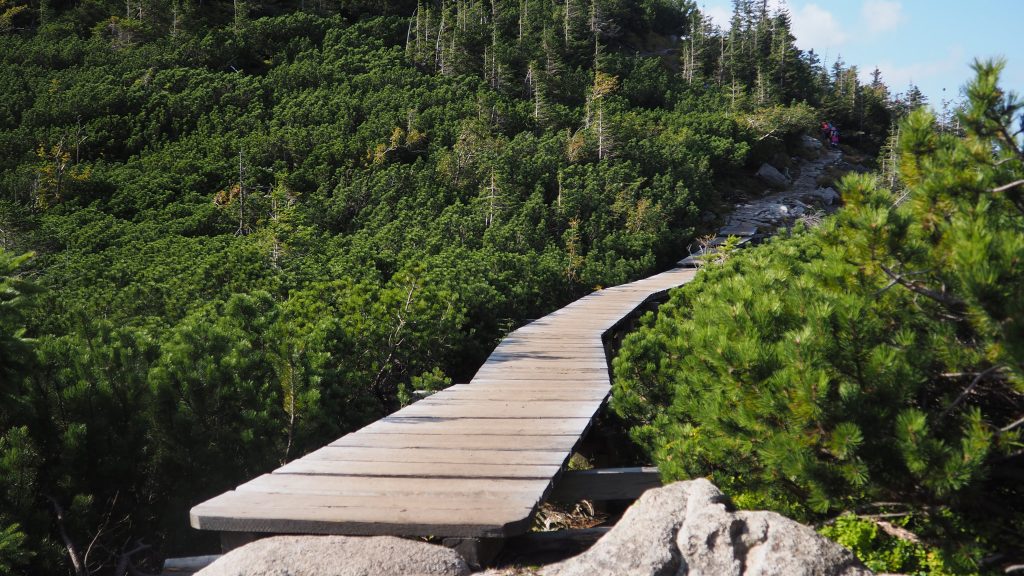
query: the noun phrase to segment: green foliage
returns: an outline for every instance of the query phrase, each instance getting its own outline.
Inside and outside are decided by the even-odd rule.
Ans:
[[[33,255],[27,254],[16,257],[0,249],[0,376],[7,387],[13,385],[26,374],[33,361],[32,344],[31,340],[25,337],[24,318],[29,297],[40,290],[35,285],[21,279],[16,273]],[[7,389],[0,389],[5,396],[11,392]]]
[[[22,532],[19,524],[13,523],[0,530],[0,571],[7,573],[11,573],[16,569],[24,566],[32,556],[31,552],[25,549],[26,535]]]
[[[411,400],[411,390],[432,390],[469,377],[504,332],[599,286],[624,282],[672,262],[695,232],[701,210],[715,199],[714,179],[745,166],[757,134],[725,107],[723,91],[684,81],[656,53],[671,47],[694,13],[693,3],[655,0],[488,3],[342,2],[92,2],[48,3],[12,15],[13,33],[0,35],[0,245],[15,253],[35,251],[33,260],[0,256],[0,428],[11,461],[0,483],[21,497],[0,501],[0,521],[10,565],[42,573],[65,571],[93,543],[89,570],[124,562],[147,573],[157,570],[161,556],[213,548],[213,538],[186,526],[190,506],[366,424]],[[787,132],[800,123],[781,113]],[[42,292],[18,279],[29,273]],[[153,547],[137,554],[140,539]]]
[[[954,558],[949,557],[940,549],[928,546],[920,542],[887,534],[877,522],[860,518],[852,514],[845,514],[836,518],[834,522],[821,528],[818,532],[849,549],[870,569],[875,572],[910,574],[928,574],[938,576],[958,574],[973,574],[978,573],[973,565],[960,563]],[[903,527],[890,525],[895,530]],[[906,524],[905,520],[900,524]]]
[[[126,560],[141,571],[156,571],[162,555],[212,549],[213,539],[187,528],[186,511],[195,503],[378,418],[410,400],[411,390],[432,390],[468,378],[506,330],[598,287],[627,281],[673,262],[697,230],[701,211],[717,200],[713,182],[746,166],[765,132],[776,153],[820,115],[811,108],[834,90],[812,57],[795,48],[786,14],[755,13],[750,1],[725,39],[686,0],[412,2],[408,1],[171,2],[92,0],[72,3],[0,1],[0,56],[0,245],[14,253],[35,251],[32,261],[0,256],[0,375],[3,379],[0,431],[7,434],[19,477],[32,478],[32,498],[2,502],[0,528],[18,524],[25,541],[10,534],[11,550],[30,550],[34,557],[10,556],[40,573],[58,572],[95,539],[89,568],[116,566],[144,540],[153,547]],[[868,434],[841,427],[820,442],[844,461],[854,461]],[[689,31],[690,60],[678,72],[666,56]],[[14,265],[46,291],[38,293],[15,277]],[[857,477],[848,464],[840,476]]]
[[[914,111],[902,125],[900,175],[907,191],[895,194],[870,176],[850,176],[841,184],[846,208],[821,228],[774,241],[707,268],[626,341],[615,363],[614,409],[631,423],[633,437],[651,454],[667,479],[709,476],[744,506],[768,507],[810,521],[879,501],[903,503],[925,520],[913,527],[941,547],[946,568],[917,559],[919,569],[976,570],[983,551],[998,547],[1019,549],[1022,502],[1018,489],[1024,389],[1020,330],[1024,285],[1019,257],[1024,253],[1024,205],[1019,200],[1024,163],[1019,137],[1020,102],[997,87],[1000,64],[978,63],[976,80],[968,87],[970,102],[960,121],[967,127],[963,137],[937,131],[929,113]]]

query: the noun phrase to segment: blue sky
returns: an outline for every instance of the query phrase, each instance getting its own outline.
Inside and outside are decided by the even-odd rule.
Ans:
[[[1024,0],[972,0],[968,2],[945,0],[770,0],[770,6],[785,6],[791,14],[797,46],[803,50],[814,49],[830,66],[839,55],[847,65],[857,65],[862,80],[867,80],[873,68],[878,67],[893,94],[905,92],[912,81],[919,87],[937,109],[943,99],[956,100],[961,98],[961,88],[972,75],[969,65],[975,58],[1002,56],[1008,61],[1002,77],[1003,87],[1024,95]],[[697,0],[698,7],[727,29],[732,7],[732,0]]]

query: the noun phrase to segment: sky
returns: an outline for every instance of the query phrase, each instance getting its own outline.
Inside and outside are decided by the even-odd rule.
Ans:
[[[971,0],[966,2],[953,0],[770,0],[769,6],[784,6],[790,13],[797,47],[805,51],[813,48],[829,68],[840,56],[847,66],[857,65],[862,81],[868,81],[872,70],[877,66],[891,94],[904,93],[912,82],[919,87],[933,107],[940,108],[943,100],[955,101],[963,99],[961,87],[973,76],[969,64],[976,58],[1004,57],[1008,61],[1002,76],[1002,86],[1024,97],[1024,0]],[[697,0],[698,7],[726,29],[733,9],[731,0]]]

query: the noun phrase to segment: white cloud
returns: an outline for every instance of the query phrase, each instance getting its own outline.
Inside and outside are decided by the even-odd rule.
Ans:
[[[929,101],[943,98],[956,99],[959,93],[959,85],[948,86],[944,95],[940,90],[948,78],[959,78],[964,76],[966,56],[965,48],[960,45],[953,45],[944,56],[932,60],[920,61],[902,65],[897,65],[890,61],[879,62],[877,65],[882,74],[882,79],[893,94],[905,92],[911,84],[917,85],[926,91]],[[861,80],[865,82],[869,81],[870,73],[874,66],[864,66],[859,69]],[[939,101],[932,101],[932,105],[940,105]]]
[[[804,50],[814,49],[819,54],[831,48],[835,48],[842,45],[849,39],[849,35],[841,28],[838,20],[832,13],[814,4],[807,4],[791,13],[793,33],[798,47]]]
[[[901,2],[890,0],[867,0],[862,7],[862,16],[864,20],[865,26],[869,32],[876,34],[896,29],[902,23],[906,20]]]
[[[705,15],[710,17],[715,24],[725,30],[728,30],[730,26],[731,15],[732,13],[730,9],[721,5],[713,5],[708,7],[701,7],[700,10]]]

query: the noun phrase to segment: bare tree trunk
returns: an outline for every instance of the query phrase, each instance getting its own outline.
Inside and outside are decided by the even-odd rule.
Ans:
[[[496,206],[496,201],[497,191],[495,175],[492,169],[489,190],[489,204],[488,213],[485,219],[485,223],[486,227],[490,227],[493,223]]]
[[[243,160],[243,151],[240,147],[239,156],[239,180],[238,184],[239,188],[239,224],[235,235],[245,235],[248,231],[245,225],[245,205],[246,201],[245,178]]]
[[[569,35],[571,7],[571,0],[565,0],[564,19],[564,42],[567,47],[569,43]]]
[[[410,48],[410,39],[412,34],[413,24],[414,20],[416,22],[417,32],[418,34],[419,10],[418,5],[409,21],[407,29],[406,45],[405,46],[406,55],[415,62],[414,53]]]
[[[58,531],[68,553],[75,576],[87,576],[87,572],[85,567],[81,560],[76,547],[67,533],[64,520],[64,511],[55,498],[51,496],[47,496],[54,510],[56,516]]]
[[[441,17],[435,47],[435,66],[443,75],[445,71],[445,65],[443,55],[443,40],[445,29],[447,11],[447,7],[442,0],[441,11]]]

